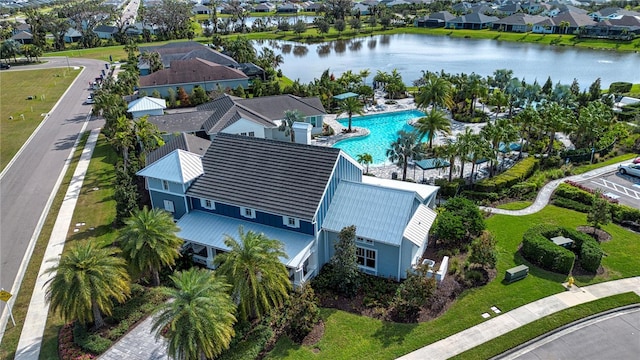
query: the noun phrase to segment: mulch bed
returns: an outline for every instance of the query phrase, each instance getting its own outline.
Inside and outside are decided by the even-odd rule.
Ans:
[[[591,226],[580,226],[576,229],[579,231],[589,235],[595,238],[600,243],[609,241],[612,237],[610,234],[605,231],[601,229],[595,229],[595,235],[594,232],[594,228]]]
[[[302,345],[307,346],[309,346],[314,345],[320,341],[323,336],[325,330],[325,326],[323,321],[321,319],[314,327],[310,333],[303,339],[302,344]]]

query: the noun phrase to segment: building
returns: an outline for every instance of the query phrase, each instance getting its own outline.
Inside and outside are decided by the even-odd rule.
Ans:
[[[152,116],[156,116],[163,115],[166,108],[166,101],[163,99],[159,99],[151,97],[146,96],[130,102],[128,105],[128,112],[132,114],[133,120],[147,115]]]
[[[220,133],[212,138],[211,144],[202,157],[180,149],[176,149],[139,171],[138,175],[143,176],[154,208],[161,208],[172,213],[180,229],[178,235],[193,252],[194,261],[213,269],[216,255],[229,250],[224,243],[225,236],[237,237],[240,227],[245,232],[252,231],[283,242],[287,257],[280,260],[288,268],[291,281],[298,287],[319,272],[320,267],[330,260],[338,234],[346,226],[356,225],[357,262],[362,271],[375,275],[397,279],[406,278],[406,272],[419,262],[428,242],[428,234],[436,216],[433,206],[438,188],[433,186],[364,177],[360,165],[338,148],[314,146]]]

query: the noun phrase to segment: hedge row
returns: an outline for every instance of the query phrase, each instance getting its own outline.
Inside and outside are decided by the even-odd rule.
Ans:
[[[570,180],[566,180],[564,183],[584,191],[592,195],[592,199],[595,192],[596,191],[579,183]],[[610,203],[614,204],[618,204],[620,200],[614,199],[604,194],[601,194],[601,198],[606,200]]]
[[[533,157],[529,157],[522,160],[503,173],[492,178],[482,180],[475,184],[475,190],[482,192],[498,192],[503,189],[508,188],[530,177],[539,167],[539,160]]]
[[[556,245],[546,237],[541,234],[546,227],[542,225],[533,227],[526,231],[523,237],[521,252],[523,256],[530,262],[547,270],[564,274],[569,274],[572,270],[575,259],[574,253],[567,249]]]

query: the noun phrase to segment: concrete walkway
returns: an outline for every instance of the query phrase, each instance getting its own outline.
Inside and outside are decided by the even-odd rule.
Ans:
[[[100,130],[95,129],[91,132],[74,173],[60,209],[49,240],[34,288],[15,356],[15,360],[38,360],[49,308],[49,304],[46,300],[46,282],[54,276],[54,274],[45,274],[46,270],[57,265],[60,255],[63,251],[75,208]]]
[[[402,360],[417,360],[428,359],[433,360],[450,358],[532,322],[539,319],[574,306],[602,298],[614,295],[632,291],[640,296],[640,277],[635,277],[601,283],[580,288],[574,286],[572,290],[556,294],[533,302],[507,312],[502,313],[480,324],[398,358]]]
[[[480,207],[482,211],[487,211],[493,214],[498,214],[520,216],[529,215],[540,211],[549,203],[551,196],[556,188],[563,182],[567,180],[577,181],[581,181],[600,176],[609,173],[617,171],[618,166],[622,164],[626,164],[630,162],[630,160],[626,160],[615,164],[605,166],[579,175],[576,175],[554,180],[546,184],[539,192],[533,204],[524,209],[518,210],[507,210],[488,207]]]

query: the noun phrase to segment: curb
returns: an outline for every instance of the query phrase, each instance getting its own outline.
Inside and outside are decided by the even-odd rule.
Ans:
[[[640,304],[634,304],[608,310],[597,314],[591,315],[586,317],[561,326],[557,328],[517,346],[489,359],[492,360],[498,360],[505,359],[534,344],[550,336],[554,335],[574,326],[602,317],[612,314],[629,310],[640,309]]]

